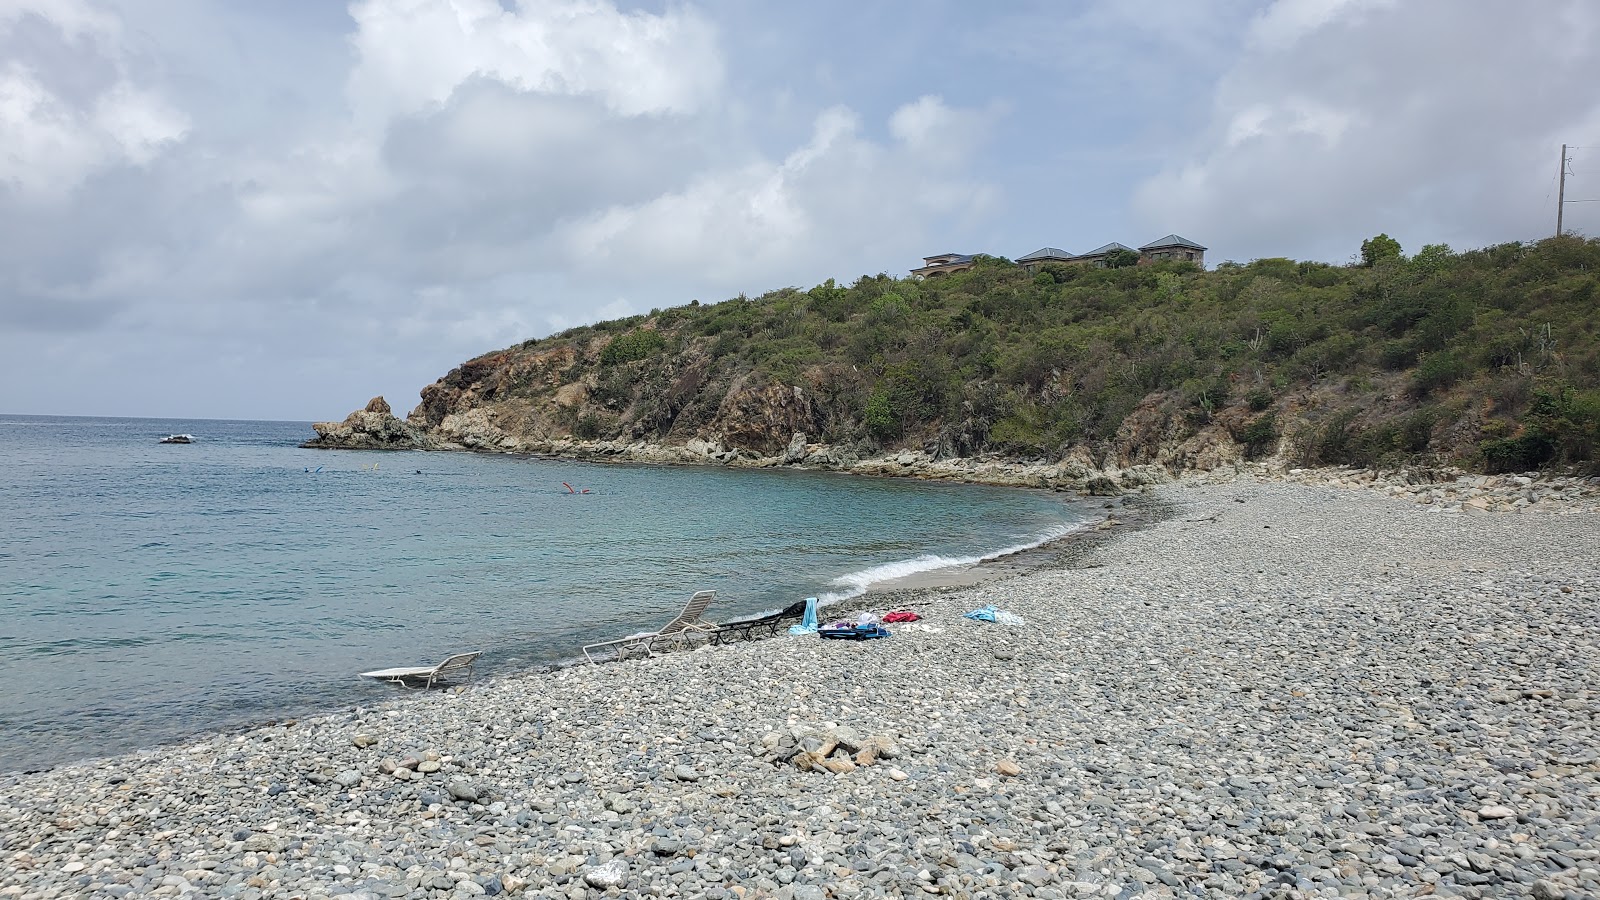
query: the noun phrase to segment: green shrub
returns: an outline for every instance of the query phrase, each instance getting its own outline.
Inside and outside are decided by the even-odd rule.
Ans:
[[[587,412],[580,415],[574,423],[572,430],[574,437],[585,440],[593,440],[601,437],[604,430],[604,420],[599,416],[591,412]]]
[[[1429,354],[1423,358],[1413,374],[1410,389],[1414,397],[1425,397],[1433,392],[1453,385],[1470,372],[1470,368],[1466,361],[1452,351],[1443,351]]]
[[[1548,435],[1536,429],[1503,438],[1486,440],[1478,445],[1483,458],[1485,471],[1492,473],[1501,473],[1527,471],[1535,469],[1551,460],[1555,454],[1555,445]]]
[[[1275,445],[1279,435],[1275,413],[1267,413],[1251,420],[1241,429],[1236,437],[1244,445],[1247,458],[1256,459]]]
[[[1531,469],[1552,461],[1574,464],[1595,463],[1600,445],[1600,390],[1579,391],[1566,384],[1546,384],[1535,387],[1528,410],[1516,432],[1509,436],[1486,440],[1478,446],[1490,471],[1519,471]]]
[[[653,330],[641,329],[616,336],[601,352],[600,359],[602,365],[615,365],[644,359],[654,354],[662,348],[665,342],[661,334]]]
[[[889,440],[900,435],[900,421],[892,406],[888,393],[881,389],[873,391],[868,397],[863,414],[863,423],[869,434],[880,441]]]

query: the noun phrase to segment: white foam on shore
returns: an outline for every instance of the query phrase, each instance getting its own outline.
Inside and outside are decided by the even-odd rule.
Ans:
[[[1087,527],[1088,522],[1077,522],[1054,527],[1028,541],[983,555],[959,557],[926,554],[910,559],[889,562],[836,577],[829,585],[840,589],[818,595],[819,608],[864,595],[872,585],[947,568],[971,566],[999,559],[1017,553],[1037,548]]]

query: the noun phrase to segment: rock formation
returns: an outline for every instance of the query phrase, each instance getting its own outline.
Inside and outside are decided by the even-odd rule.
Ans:
[[[316,449],[398,450],[438,449],[438,442],[428,434],[394,416],[390,407],[382,396],[371,399],[364,409],[353,412],[341,422],[320,422],[312,425],[318,436],[303,443],[300,447]]]

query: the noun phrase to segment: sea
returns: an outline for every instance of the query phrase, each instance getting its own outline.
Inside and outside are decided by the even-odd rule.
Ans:
[[[695,589],[719,592],[707,618],[720,621],[777,610],[811,595],[833,602],[861,594],[874,584],[1038,546],[1085,525],[1093,515],[1083,502],[1050,492],[797,471],[610,464],[472,453],[319,451],[296,446],[315,435],[308,422],[0,416],[0,772],[28,771],[180,741],[197,734],[385,700],[399,689],[357,677],[364,670],[435,662],[459,651],[481,650],[480,676],[572,662],[585,644],[655,628],[674,616]],[[161,437],[193,434],[191,444],[161,444]]]

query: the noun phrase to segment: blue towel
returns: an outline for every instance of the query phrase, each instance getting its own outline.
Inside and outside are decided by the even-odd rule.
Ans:
[[[789,633],[795,635],[815,634],[818,630],[817,605],[818,601],[817,597],[807,597],[806,606],[801,623],[790,628]]]
[[[979,621],[991,622],[992,623],[997,621],[997,614],[999,611],[995,605],[991,604],[964,614],[964,617]]]

